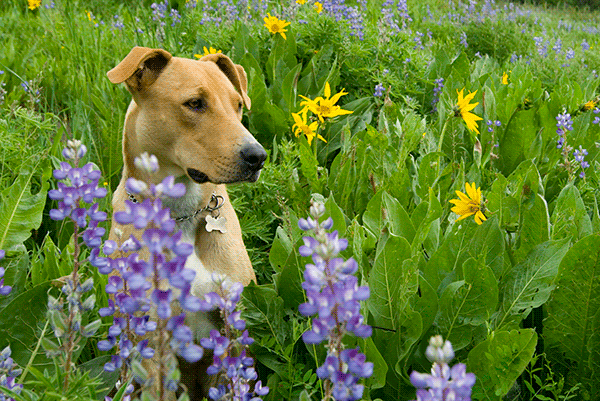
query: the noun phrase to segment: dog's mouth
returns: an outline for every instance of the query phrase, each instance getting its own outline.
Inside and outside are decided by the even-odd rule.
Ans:
[[[243,175],[231,179],[220,181],[211,180],[206,174],[196,169],[188,168],[187,171],[191,179],[200,184],[203,184],[207,182],[211,182],[215,184],[227,184],[246,181],[252,183],[257,181],[260,176],[261,170],[260,168],[256,170],[250,171]]]
[[[201,184],[205,183],[209,181],[209,177],[204,173],[198,170],[197,170],[189,168],[187,170],[189,176],[196,182],[200,184]]]

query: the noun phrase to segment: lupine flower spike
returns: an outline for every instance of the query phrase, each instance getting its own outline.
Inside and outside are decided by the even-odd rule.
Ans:
[[[11,292],[12,288],[12,287],[8,285],[4,285],[4,278],[5,270],[4,268],[0,266],[0,295],[6,296],[7,295]],[[5,256],[5,251],[0,249],[0,260],[2,260]]]
[[[137,202],[126,200],[126,210],[116,212],[113,217],[118,224],[133,225],[136,229],[144,231],[140,239],[132,236],[119,245],[112,241],[106,241],[103,249],[105,254],[110,255],[118,251],[122,255],[131,254],[111,259],[99,257],[97,251],[92,255],[93,263],[102,274],[114,273],[108,279],[106,292],[113,295],[108,307],[100,310],[102,316],[111,315],[118,311],[121,315],[114,318],[107,339],[98,343],[98,349],[106,351],[118,345],[119,351],[105,367],[108,372],[130,366],[134,371],[136,380],[145,383],[152,377],[144,377],[139,360],[155,357],[159,365],[158,372],[147,372],[159,382],[159,399],[164,399],[164,390],[175,391],[178,386],[178,376],[174,354],[178,354],[189,362],[197,362],[202,356],[204,350],[193,342],[192,330],[184,324],[185,314],[174,315],[170,305],[176,298],[185,312],[196,312],[200,310],[200,300],[189,293],[195,274],[193,270],[185,268],[185,260],[193,251],[193,245],[181,241],[181,231],[174,233],[175,221],[171,218],[169,209],[163,207],[162,198],[180,198],[185,192],[184,184],[175,183],[173,176],[168,176],[160,183],[155,185],[131,178],[126,183],[127,192],[145,200]],[[145,154],[135,160],[135,165],[149,177],[159,169],[156,157]],[[134,333],[140,337],[152,332],[149,338],[139,342],[134,349],[131,339]],[[144,248],[150,256],[147,260],[140,260],[139,253]],[[159,284],[165,281],[177,290],[162,289]]]
[[[209,389],[209,398],[215,401],[220,400],[245,400],[260,401],[262,396],[268,394],[270,388],[263,386],[260,380],[254,384],[254,390],[250,391],[250,383],[257,379],[253,358],[248,356],[248,348],[254,341],[248,334],[245,321],[240,317],[241,313],[235,310],[243,289],[242,283],[235,283],[215,277],[215,281],[219,283],[219,291],[206,294],[200,304],[200,310],[207,312],[218,308],[224,323],[223,334],[217,330],[211,330],[210,337],[201,339],[201,344],[204,348],[213,350],[213,363],[207,370],[208,375],[219,375],[224,376],[216,378],[218,382],[225,382]]]
[[[85,326],[81,326],[83,313],[94,308],[95,302],[95,294],[84,297],[93,287],[93,279],[89,278],[83,282],[78,269],[83,262],[79,260],[81,244],[80,240],[92,250],[97,252],[105,232],[105,228],[99,227],[99,223],[106,220],[107,214],[99,210],[99,204],[94,200],[106,197],[107,189],[98,186],[101,173],[90,163],[78,168],[80,160],[85,156],[87,149],[79,140],[69,140],[62,152],[63,157],[73,163],[61,162],[60,168],[53,171],[54,178],[63,181],[58,183],[58,189],[48,191],[49,198],[58,201],[58,208],[49,211],[50,219],[57,220],[70,219],[74,224],[73,272],[68,276],[63,278],[64,284],[61,289],[66,298],[66,314],[64,310],[65,304],[62,298],[57,299],[49,295],[48,300],[48,317],[60,344],[56,344],[47,338],[43,344],[48,356],[56,356],[63,352],[65,356],[64,364],[65,374],[64,388],[68,388],[69,374],[72,363],[71,358],[81,337],[91,337],[100,327],[102,320],[98,319]]]
[[[324,364],[317,369],[317,376],[325,382],[325,400],[358,400],[363,396],[364,386],[357,383],[360,379],[370,377],[373,372],[373,363],[366,361],[366,357],[356,349],[344,349],[342,339],[348,332],[362,338],[370,337],[373,329],[364,323],[364,318],[360,312],[360,302],[369,298],[370,292],[367,286],[358,286],[358,278],[354,275],[358,269],[358,263],[352,258],[345,260],[338,255],[348,246],[348,240],[339,237],[337,231],[329,232],[333,225],[331,217],[320,223],[319,220],[326,210],[322,204],[313,203],[310,208],[310,217],[306,219],[299,219],[299,227],[304,231],[311,232],[313,236],[303,237],[304,245],[298,250],[302,256],[311,257],[313,262],[306,265],[302,286],[305,290],[308,301],[299,306],[299,312],[305,316],[317,315],[312,322],[312,329],[305,332],[302,337],[306,344],[318,344],[326,340],[328,352]]]
[[[9,390],[17,394],[20,394],[23,388],[23,384],[18,384],[14,381],[23,371],[16,365],[11,357],[11,350],[9,345],[0,352],[0,386],[4,387]],[[0,388],[0,401],[15,401],[15,399],[10,397],[5,396]]]
[[[430,375],[413,371],[410,376],[410,381],[417,389],[417,401],[470,401],[471,392],[476,380],[475,374],[471,373],[466,373],[466,364],[459,363],[450,368],[448,364],[454,357],[454,352],[451,343],[443,340],[442,336],[437,335],[430,338],[429,345],[426,350],[426,355],[429,360],[433,362]]]

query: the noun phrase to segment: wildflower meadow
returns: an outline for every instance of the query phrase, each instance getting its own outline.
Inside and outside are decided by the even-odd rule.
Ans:
[[[206,400],[312,400],[515,400],[600,400],[600,9],[595,1],[403,0],[177,0],[126,2],[112,0],[2,0],[0,16],[0,400],[201,400],[181,378],[200,361],[208,361],[199,373],[209,381]],[[127,180],[127,209],[112,213],[111,198],[121,178],[123,124],[131,96],[125,85],[113,85],[105,75],[136,46],[163,49],[175,56],[196,60],[220,52],[245,69],[251,102],[241,121],[269,154],[258,181],[228,185],[230,201],[238,217],[257,281],[245,286],[213,273],[214,292],[195,293],[195,272],[185,266],[195,247],[184,241],[178,219],[168,209],[188,190],[176,177],[159,175],[161,167],[154,154],[138,154],[134,164],[144,176]],[[140,232],[119,244],[108,239],[111,221]],[[203,313],[221,323],[203,334],[186,315]],[[221,199],[214,195],[206,209],[217,225]]]

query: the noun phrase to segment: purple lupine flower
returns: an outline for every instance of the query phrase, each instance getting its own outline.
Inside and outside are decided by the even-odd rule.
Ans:
[[[413,50],[417,50],[418,49],[423,50],[424,48],[423,44],[422,43],[422,39],[424,35],[424,33],[417,31],[416,30],[416,34],[414,38],[413,37],[413,41],[415,44]]]
[[[493,120],[488,120],[487,119],[486,124],[488,127],[488,132],[494,132],[494,126],[498,127],[501,126],[501,122],[499,120],[491,121]]]
[[[454,352],[450,342],[437,335],[430,338],[426,353],[427,358],[433,362],[430,375],[413,371],[410,376],[410,381],[417,389],[417,401],[444,401],[448,400],[463,401],[470,401],[470,397],[473,385],[475,384],[476,378],[473,373],[466,373],[466,365],[459,363],[450,368],[448,364],[454,357]]]
[[[568,60],[573,59],[575,57],[575,53],[573,49],[571,48],[569,48],[566,53],[565,55],[565,59]]]
[[[24,385],[15,383],[15,378],[19,376],[23,371],[16,365],[11,357],[11,350],[9,345],[0,352],[0,385],[17,394],[20,394]],[[14,398],[6,396],[0,390],[0,401],[15,401]]]
[[[172,17],[172,22],[171,26],[174,27],[177,23],[181,23],[181,16],[177,10],[175,9],[171,9],[170,14],[171,19]]]
[[[317,370],[317,374],[322,380],[326,380],[326,396],[332,396],[338,400],[359,400],[362,396],[364,386],[357,383],[360,378],[369,377],[373,370],[373,363],[366,361],[366,357],[356,349],[349,350],[341,349],[336,344],[342,344],[342,338],[348,332],[360,337],[369,337],[372,333],[371,327],[364,324],[364,318],[360,312],[360,302],[369,298],[369,287],[358,287],[358,279],[354,275],[358,269],[358,263],[352,258],[345,260],[337,255],[348,247],[348,240],[339,237],[337,231],[329,232],[333,225],[333,220],[329,218],[322,222],[318,222],[326,210],[322,204],[313,203],[310,208],[310,217],[306,219],[299,219],[299,227],[305,231],[313,231],[314,237],[303,237],[304,244],[299,249],[299,253],[305,257],[311,256],[313,263],[306,264],[302,286],[306,291],[308,302],[299,305],[299,312],[305,316],[319,315],[312,320],[312,329],[302,334],[303,342],[310,344],[317,344],[327,339],[329,343],[327,356],[324,363]]]
[[[556,117],[557,122],[556,126],[558,127],[556,131],[559,136],[557,143],[557,148],[562,148],[564,144],[566,131],[573,131],[572,123],[573,125],[572,119],[570,113],[565,112],[560,114]]]
[[[8,285],[4,285],[4,278],[5,270],[4,268],[0,266],[0,295],[6,296],[7,295],[11,292],[12,288],[12,287]],[[0,260],[2,260],[5,256],[5,251],[0,249]]]
[[[382,97],[385,89],[383,85],[380,83],[375,86],[374,97]]]
[[[585,156],[587,156],[589,152],[580,145],[579,147],[580,148],[575,150],[573,154],[575,158],[575,159],[579,164],[581,166],[582,170],[579,175],[582,179],[583,178],[585,177],[585,173],[584,169],[588,168],[589,166],[589,162],[585,161]]]
[[[253,366],[255,361],[247,355],[248,346],[254,342],[245,329],[245,321],[241,319],[240,312],[236,311],[237,304],[241,297],[244,286],[240,283],[233,283],[216,276],[212,278],[219,286],[217,292],[206,293],[200,304],[200,310],[207,312],[219,308],[222,320],[225,324],[224,335],[217,330],[210,330],[210,337],[201,339],[201,345],[205,348],[213,350],[213,363],[207,370],[208,375],[213,375],[224,372],[228,381],[225,385],[221,384],[217,387],[211,387],[209,391],[209,398],[213,400],[219,400],[231,397],[236,400],[246,400],[261,401],[260,397],[266,395],[269,391],[269,387],[263,386],[260,380],[255,383],[254,390],[250,390],[250,382],[256,380],[258,376]],[[239,334],[242,329],[244,333]]]
[[[590,45],[589,44],[586,40],[585,37],[582,41],[581,46],[583,52],[585,52],[590,49]]]
[[[61,162],[58,169],[53,171],[54,178],[63,181],[58,183],[56,189],[48,191],[48,198],[58,201],[58,209],[51,209],[49,213],[52,220],[70,219],[75,225],[74,241],[79,243],[80,239],[93,251],[88,259],[91,263],[99,251],[105,229],[97,225],[106,220],[107,216],[105,212],[99,211],[99,206],[96,200],[105,197],[107,193],[106,189],[97,187],[101,174],[91,162],[79,168],[80,159],[84,157],[87,151],[86,147],[78,140],[69,140],[62,152],[63,157],[71,162]],[[72,274],[67,277],[61,291],[65,295],[69,310],[68,315],[63,311],[63,300],[49,300],[48,316],[57,338],[63,338],[64,352],[72,352],[71,343],[74,339],[72,332],[79,332],[82,336],[87,337],[93,336],[102,323],[99,319],[81,327],[81,314],[94,308],[95,296],[89,296],[84,300],[84,294],[92,289],[94,279],[90,278],[81,283],[81,277],[78,273],[79,259],[78,246],[73,256],[75,262]],[[47,349],[48,354],[58,351]]]
[[[437,103],[439,102],[439,98],[440,94],[444,87],[444,78],[441,77],[434,80],[435,85],[433,89],[432,107],[432,113],[437,111]]]
[[[460,44],[461,44],[466,48],[468,47],[467,36],[465,32],[462,32],[460,36]]]
[[[556,54],[560,54],[562,50],[562,41],[559,37],[555,42],[554,47],[553,45],[552,49]]]
[[[153,358],[155,350],[148,346],[148,342],[140,343],[134,347],[130,337],[134,334],[141,336],[154,332],[158,326],[157,322],[150,319],[149,310],[162,322],[160,326],[170,333],[170,341],[161,348],[163,353],[176,353],[189,362],[197,362],[203,355],[203,349],[194,343],[191,329],[184,324],[185,314],[174,315],[170,304],[177,298],[182,309],[187,312],[198,312],[200,300],[191,294],[191,286],[196,272],[185,267],[186,258],[193,252],[193,245],[182,241],[181,231],[174,232],[176,225],[168,209],[163,207],[162,198],[183,196],[186,190],[183,184],[175,183],[173,177],[169,176],[158,184],[150,184],[131,178],[125,183],[128,192],[145,200],[135,202],[131,200],[125,201],[125,209],[114,214],[115,221],[120,224],[131,225],[143,232],[140,238],[132,236],[123,240],[120,245],[108,240],[103,247],[104,253],[114,258],[99,257],[97,253],[93,254],[93,263],[104,274],[116,273],[109,277],[105,291],[114,295],[114,301],[109,301],[109,306],[99,311],[104,317],[120,312],[122,317],[115,317],[107,339],[97,343],[104,350],[118,345],[119,352],[104,367],[107,372],[136,362],[140,359]],[[150,175],[158,171],[159,167],[156,157],[144,153],[133,162],[139,169]],[[164,388],[177,389],[177,382],[171,377],[161,377]],[[153,286],[159,281],[168,281],[172,289],[164,290]],[[148,260],[141,260],[138,253],[143,250],[149,255]],[[128,256],[114,257],[116,251]]]

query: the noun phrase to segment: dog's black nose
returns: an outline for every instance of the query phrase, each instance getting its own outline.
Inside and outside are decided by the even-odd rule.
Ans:
[[[259,143],[255,142],[243,146],[240,152],[240,156],[249,169],[256,171],[262,168],[266,159],[267,154],[263,147]]]

